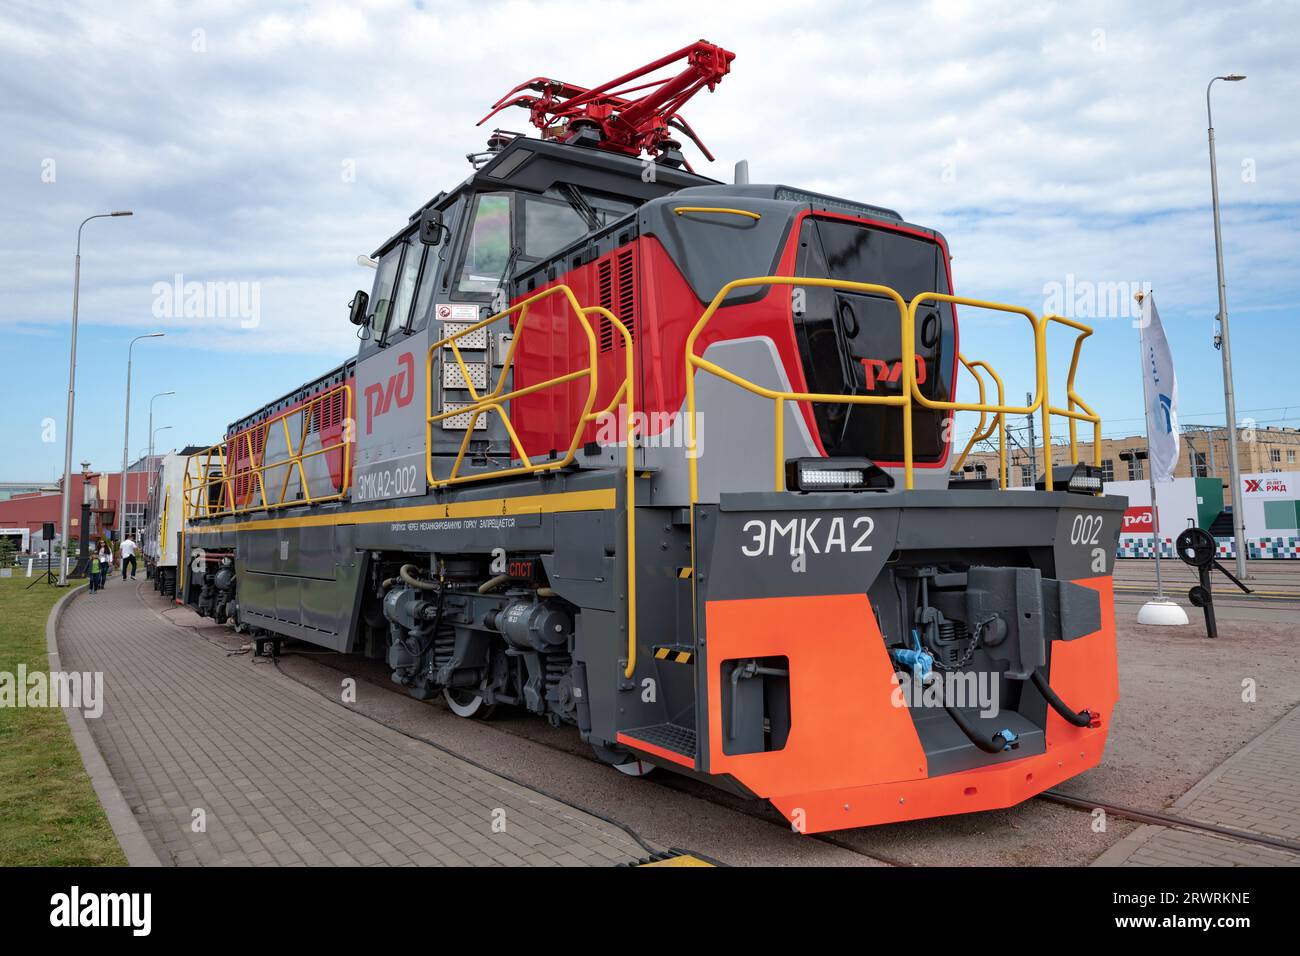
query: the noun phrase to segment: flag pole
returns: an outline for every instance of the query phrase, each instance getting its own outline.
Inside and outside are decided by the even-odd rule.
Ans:
[[[1140,291],[1134,294],[1141,310],[1139,334],[1140,373],[1143,387],[1144,417],[1147,451],[1147,472],[1149,485],[1152,520],[1153,554],[1155,564],[1156,594],[1138,612],[1137,623],[1152,625],[1184,625],[1188,623],[1188,619],[1182,607],[1164,595],[1162,581],[1160,528],[1151,444],[1150,403],[1146,357],[1143,351],[1143,331],[1148,320],[1145,308],[1146,293]]]
[[[1152,518],[1153,544],[1153,555],[1155,563],[1155,575],[1156,587],[1155,600],[1164,602],[1165,598],[1162,585],[1161,560],[1162,545],[1159,532],[1160,528],[1153,463],[1151,451],[1150,416],[1144,413],[1145,432],[1147,451],[1147,474],[1149,483]],[[1142,350],[1142,338],[1140,333],[1139,342],[1140,370],[1143,387],[1144,409],[1149,405],[1150,399],[1144,356]],[[1144,301],[1146,293],[1139,291],[1134,296],[1143,312],[1140,321],[1146,322]]]

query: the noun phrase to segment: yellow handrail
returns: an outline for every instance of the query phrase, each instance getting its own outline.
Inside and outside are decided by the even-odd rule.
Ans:
[[[741,216],[757,221],[761,219],[761,214],[748,210],[724,207],[684,206],[674,208],[675,214],[679,216],[690,213],[707,214],[724,214]]]
[[[988,423],[988,415],[987,411],[980,411],[980,421],[972,433],[971,437],[950,469],[950,474],[955,475],[960,473],[966,459],[975,444],[986,439],[996,425],[996,421]],[[967,370],[975,380],[979,391],[979,404],[983,406],[985,398],[985,387],[983,379],[972,362],[968,361],[965,356],[959,353],[958,360]]]
[[[313,397],[306,403],[280,413],[241,432],[233,441],[222,441],[189,457],[183,479],[183,509],[186,520],[194,517],[213,518],[305,504],[317,504],[343,499],[351,485],[352,389],[347,383],[342,383]],[[327,495],[313,497],[304,464],[308,459],[342,450],[339,490]],[[313,419],[319,417],[318,409],[329,408],[340,394],[343,402],[340,440],[311,451],[305,450]],[[266,462],[266,445],[273,427],[278,423],[281,427],[287,457],[270,463]],[[265,470],[282,468],[284,472],[276,500],[271,501],[266,492]],[[256,502],[240,506],[239,485],[256,481]],[[296,447],[287,422],[294,415],[302,415]],[[289,495],[290,476],[295,469],[299,478],[298,494]],[[220,487],[221,508],[212,508],[210,489]],[[262,449],[260,462],[252,441],[253,432],[260,433]],[[235,466],[245,458],[235,456],[241,445],[246,454],[247,466]]]
[[[1042,318],[1023,307],[937,292],[920,293],[907,304],[894,289],[876,284],[812,277],[764,276],[730,281],[719,290],[688,335],[685,348],[689,486],[691,506],[698,502],[698,469],[696,457],[696,422],[695,369],[701,369],[774,403],[774,484],[777,491],[784,490],[784,414],[786,402],[893,405],[902,408],[905,490],[913,487],[912,405],[939,411],[978,411],[980,421],[953,469],[960,468],[975,443],[986,439],[996,425],[999,432],[999,485],[1005,490],[1008,482],[1006,452],[1006,415],[1042,415],[1044,448],[1050,448],[1050,417],[1057,414],[1070,419],[1071,462],[1078,463],[1076,421],[1088,421],[1094,423],[1094,457],[1100,465],[1100,419],[1076,393],[1074,386],[1082,341],[1093,333],[1089,327],[1053,314]],[[902,389],[898,396],[836,395],[775,390],[753,383],[695,354],[696,341],[721,304],[734,289],[754,286],[814,286],[883,295],[893,300],[900,310]],[[960,402],[928,398],[921,393],[916,379],[915,322],[918,309],[924,302],[941,302],[1021,315],[1029,321],[1034,341],[1035,390],[1028,405],[1007,405],[1003,380],[986,362],[957,357],[976,379],[979,391],[979,402]],[[1076,340],[1067,384],[1068,408],[1056,408],[1049,401],[1045,329],[1051,321],[1066,325],[1081,333]],[[976,369],[986,370],[997,386],[997,404],[988,403],[983,378]],[[1045,488],[1054,490],[1050,465],[1045,472]]]
[[[563,468],[572,462],[586,426],[615,410],[621,402],[626,403],[628,424],[624,474],[626,506],[628,653],[625,676],[631,678],[635,670],[637,628],[635,502],[635,469],[634,344],[630,329],[610,311],[600,306],[582,307],[570,287],[562,284],[548,288],[492,316],[447,335],[431,345],[426,356],[426,447],[427,477],[431,488],[518,474],[529,474]],[[533,303],[562,293],[579,322],[588,342],[588,367],[505,393],[504,389]],[[587,398],[564,457],[533,464],[517,433],[504,404],[508,401],[585,378],[588,382]],[[513,336],[494,390],[480,397],[456,341],[513,313],[518,313]],[[488,411],[498,414],[521,464],[513,467],[461,476],[459,472],[478,417]],[[625,372],[623,381],[603,410],[592,410],[598,389],[598,352],[595,334],[588,317],[600,315],[621,335],[624,343]],[[464,407],[433,414],[433,366],[435,354],[446,345],[450,348],[472,402]],[[438,480],[433,474],[432,439],[433,424],[455,415],[470,415],[450,476]]]
[[[594,421],[606,415],[614,413],[622,397],[626,396],[626,416],[627,424],[624,478],[626,507],[625,511],[627,555],[628,652],[624,675],[628,680],[633,677],[636,663],[637,609],[636,576],[635,491],[635,470],[634,455],[635,445],[634,368],[634,343],[631,333],[623,323],[607,309],[597,306],[584,308],[584,312],[602,315],[622,336],[625,346],[625,379],[607,406],[599,412],[587,414],[585,421]]]
[[[168,520],[168,509],[170,498],[170,486],[168,486],[165,491],[161,509],[159,513],[159,562],[165,560],[166,544],[166,536]]]
[[[1069,419],[1071,464],[1078,464],[1077,433],[1077,421],[1090,421],[1094,427],[1093,451],[1094,466],[1101,468],[1101,419],[1075,392],[1075,379],[1083,341],[1093,334],[1093,329],[1078,322],[1055,314],[1049,314],[1043,317],[1043,327],[1054,322],[1075,330],[1080,333],[1075,340],[1066,386],[1068,409],[1063,409],[1047,404],[1044,410],[1044,422],[1050,414],[1060,415]],[[1044,448],[1048,449],[1046,424]],[[1076,406],[1082,413],[1076,411]]]
[[[996,415],[999,432],[998,446],[999,460],[999,487],[1003,490],[1007,490],[1006,423],[1006,414],[999,411]],[[970,364],[985,370],[994,381],[997,387],[999,405],[1005,405],[1004,385],[1001,378],[993,368],[982,360],[976,360]]]
[[[865,404],[901,406],[904,423],[905,483],[909,489],[912,485],[911,403],[906,392],[896,396],[841,395],[780,391],[761,386],[740,377],[695,354],[695,342],[726,297],[735,289],[756,286],[808,286],[834,288],[885,295],[894,301],[899,310],[901,324],[906,326],[906,303],[894,289],[882,285],[834,279],[780,276],[766,276],[732,280],[720,289],[688,335],[685,348],[687,423],[687,449],[690,499],[693,506],[698,500],[698,470],[696,458],[696,413],[694,369],[703,369],[750,392],[775,401],[780,415],[785,401],[805,401],[818,403]],[[783,490],[783,418],[778,417],[775,432],[775,490]]]
[[[565,468],[572,463],[583,432],[590,419],[598,388],[597,358],[598,352],[596,337],[584,309],[568,285],[560,284],[548,288],[498,313],[443,337],[429,347],[426,358],[426,451],[433,448],[433,424],[454,416],[469,415],[469,420],[449,476],[437,479],[433,472],[433,456],[426,454],[426,476],[430,487],[436,488],[517,474],[528,474]],[[555,295],[563,295],[578,320],[587,340],[588,367],[504,393],[532,304]],[[534,464],[523,446],[505,408],[507,401],[585,378],[588,382],[587,397],[564,456]],[[513,335],[496,384],[492,391],[481,397],[474,387],[457,340],[514,313],[518,313]],[[498,414],[521,464],[514,467],[465,475],[459,473],[478,418],[488,411]],[[435,414],[433,410],[433,366],[435,353],[444,346],[449,347],[460,370],[465,388],[472,399],[467,405]],[[610,319],[614,316],[601,310]]]

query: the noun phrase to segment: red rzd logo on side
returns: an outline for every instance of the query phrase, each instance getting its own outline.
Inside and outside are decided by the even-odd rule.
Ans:
[[[874,391],[878,382],[895,383],[900,380],[902,369],[902,360],[897,361],[892,364],[884,360],[864,358],[860,360],[864,367],[866,375],[865,387],[867,391]],[[927,372],[925,359],[919,355],[914,356],[916,367],[916,383],[920,385],[926,382]]]
[[[373,419],[387,413],[395,405],[400,408],[409,405],[414,395],[415,365],[413,353],[408,352],[400,355],[398,359],[398,371],[389,377],[385,384],[375,383],[367,386],[364,391],[366,410],[366,434],[372,433]]]

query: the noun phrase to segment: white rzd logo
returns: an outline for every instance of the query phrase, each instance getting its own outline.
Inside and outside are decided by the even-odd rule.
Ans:
[[[839,516],[824,521],[822,517],[760,520],[756,519],[746,522],[742,530],[751,537],[750,543],[741,545],[740,551],[745,557],[772,556],[779,554],[796,555],[871,552],[872,546],[866,542],[874,529],[874,519],[864,515],[853,518],[851,523]]]

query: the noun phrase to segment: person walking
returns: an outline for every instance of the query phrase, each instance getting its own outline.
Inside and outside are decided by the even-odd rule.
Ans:
[[[99,558],[100,565],[99,586],[103,590],[112,572],[113,555],[109,542],[105,540],[100,543]]]
[[[101,571],[101,566],[99,554],[100,552],[97,550],[90,553],[89,570],[88,579],[90,592],[95,593],[100,589]]]
[[[122,579],[125,581],[127,577],[127,566],[130,565],[130,575],[132,580],[136,578],[137,561],[135,554],[137,546],[132,537],[129,535],[121,542],[120,549]]]

